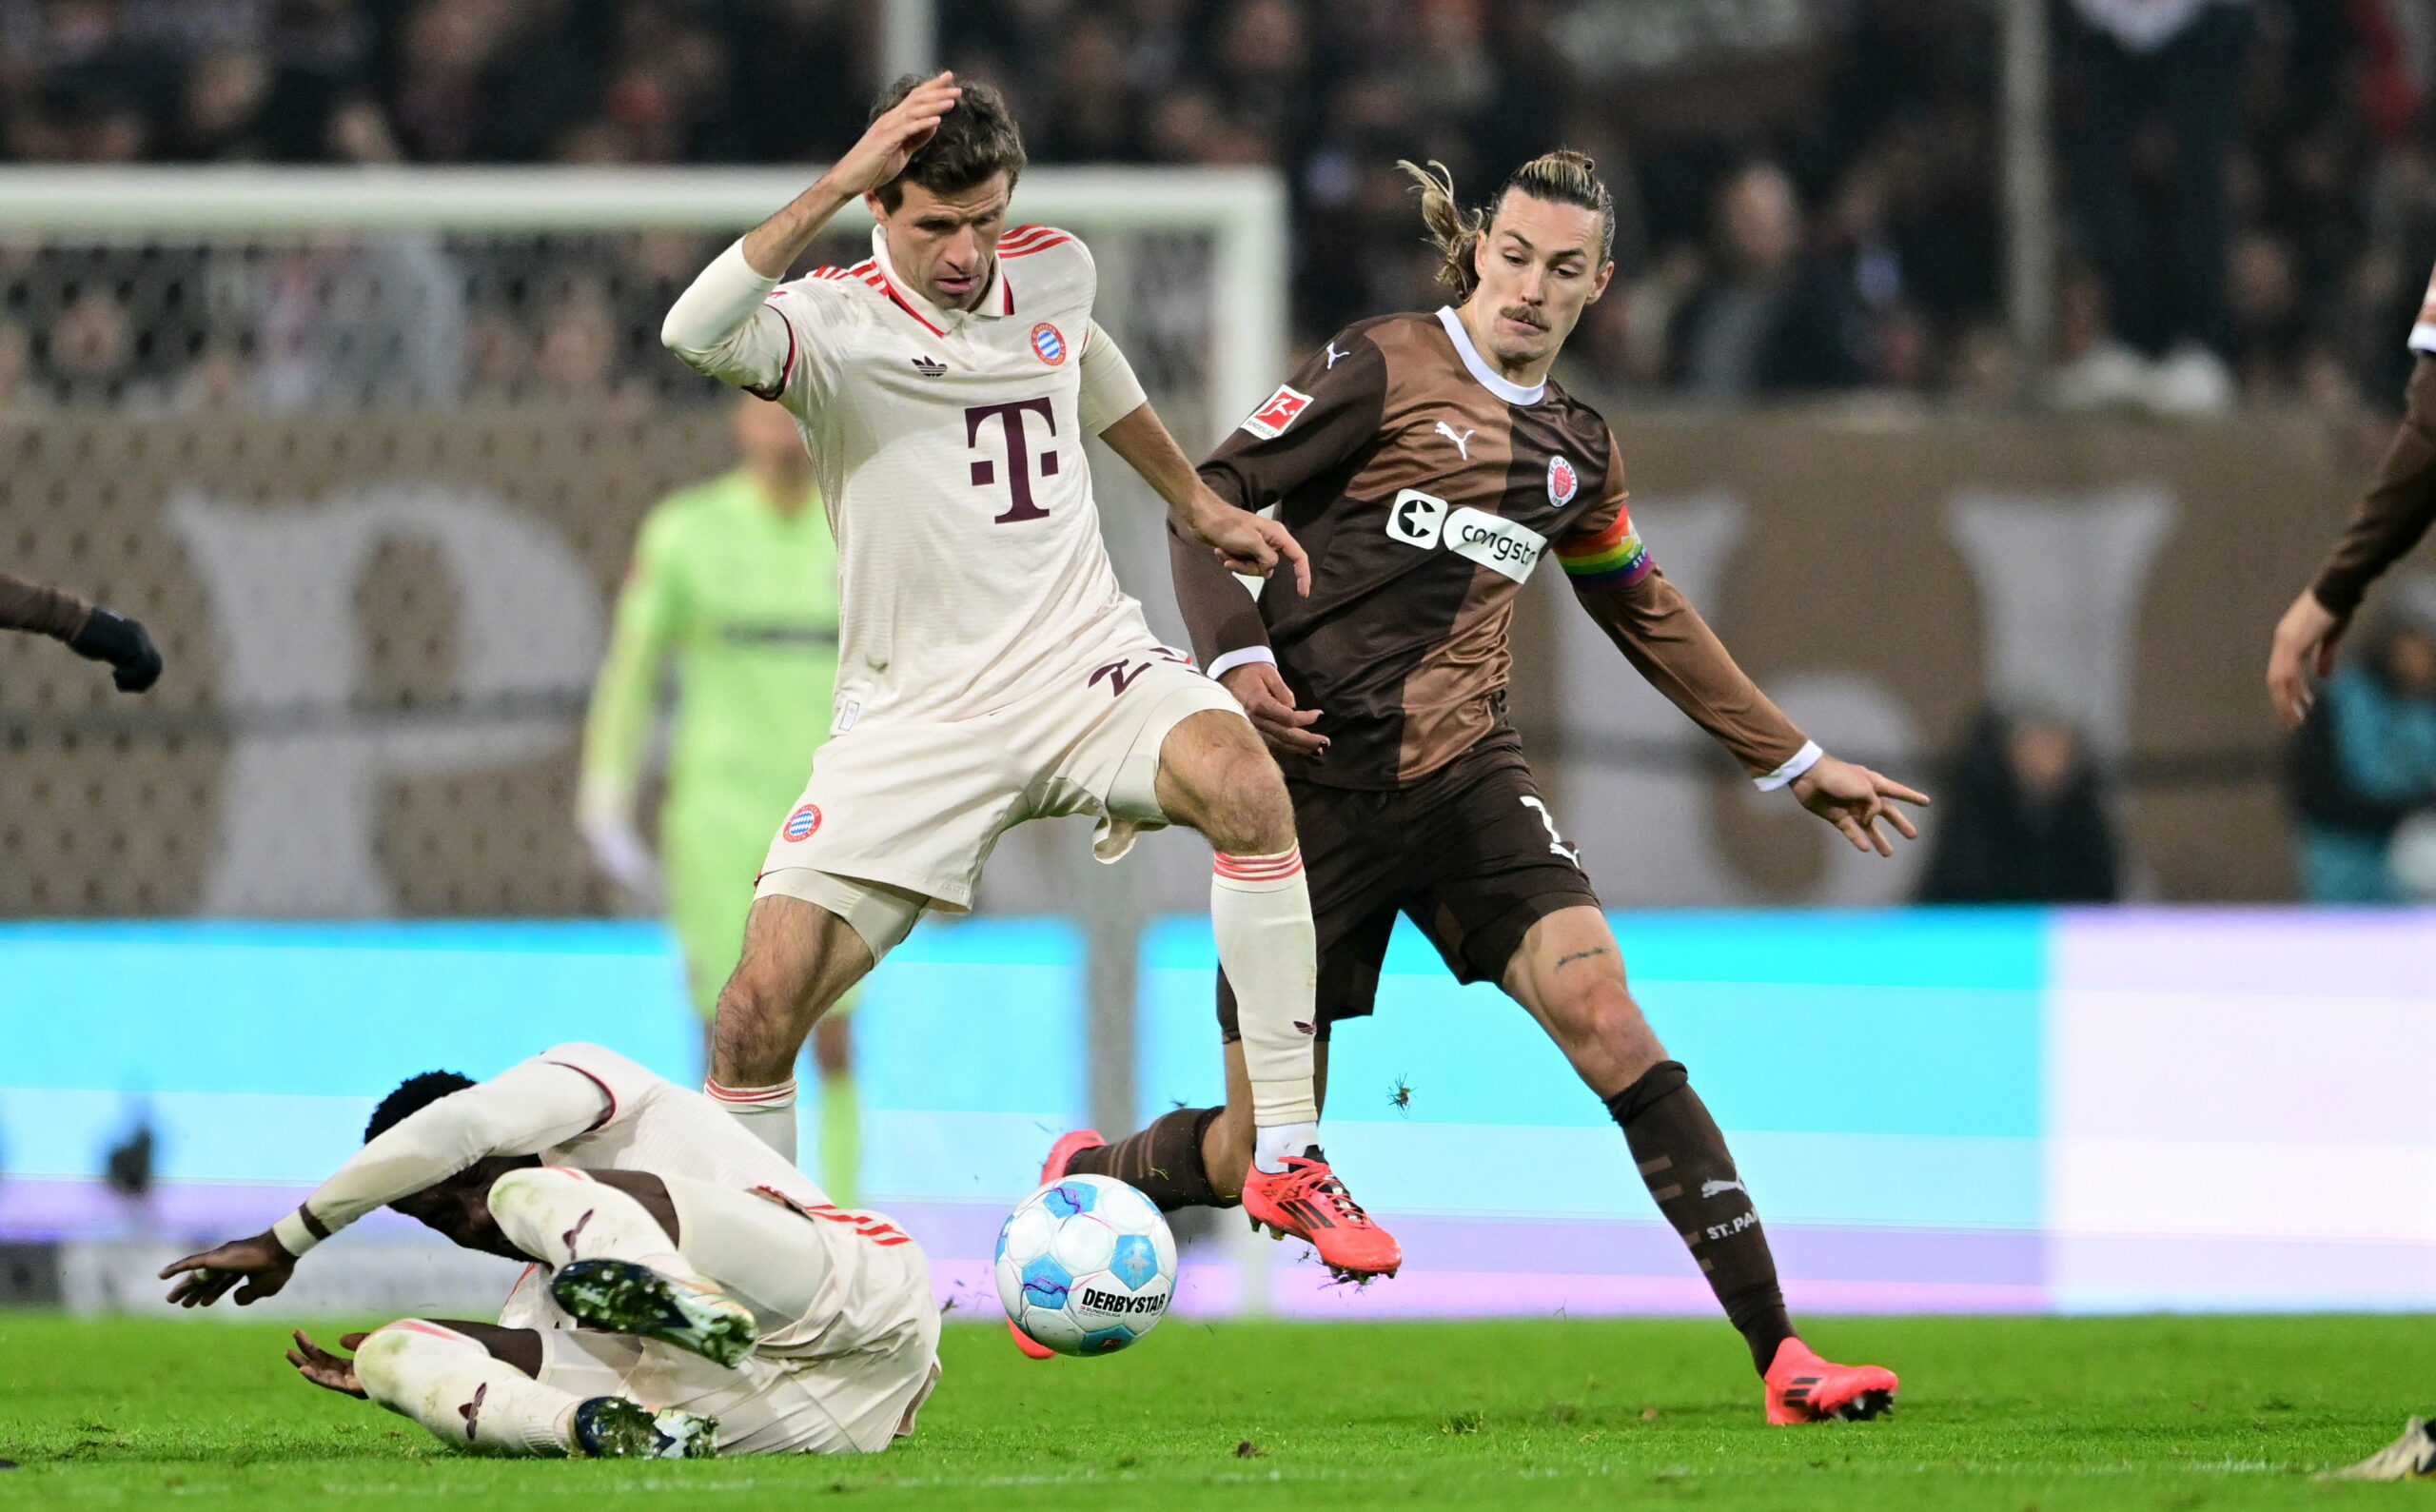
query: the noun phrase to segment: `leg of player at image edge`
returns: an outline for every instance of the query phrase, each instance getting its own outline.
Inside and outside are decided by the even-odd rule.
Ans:
[[[1332,1171],[1319,1147],[1319,1113],[1314,1087],[1316,939],[1303,861],[1298,847],[1274,855],[1216,855],[1209,911],[1220,967],[1237,993],[1244,1056],[1252,1090],[1256,1149],[1241,1193],[1246,1213],[1255,1225],[1278,1236],[1305,1239],[1339,1279],[1358,1281],[1394,1274],[1402,1263],[1397,1241],[1371,1222]]]
[[[2436,1479],[2436,1423],[2415,1416],[2407,1420],[2407,1427],[2396,1442],[2367,1459],[2344,1468],[2321,1473],[2314,1479],[2392,1481]]]
[[[542,1383],[493,1356],[477,1340],[439,1325],[410,1318],[375,1330],[359,1345],[354,1362],[358,1380],[370,1401],[420,1423],[442,1439],[481,1453],[517,1457],[700,1458],[716,1454],[716,1420],[672,1409],[656,1412],[620,1397],[582,1398]]]

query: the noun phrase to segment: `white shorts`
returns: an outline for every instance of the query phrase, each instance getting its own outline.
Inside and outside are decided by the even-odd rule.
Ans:
[[[1068,686],[987,716],[944,722],[901,722],[869,716],[818,749],[809,784],[766,853],[756,896],[796,893],[782,873],[805,869],[890,885],[922,894],[940,912],[968,911],[987,858],[1002,833],[1026,820],[1088,813],[1100,817],[1093,849],[1103,862],[1120,858],[1139,832],[1167,824],[1154,794],[1161,746],[1181,720],[1208,709],[1242,715],[1234,697],[1171,648],[1148,646],[1116,663],[1077,670]]]

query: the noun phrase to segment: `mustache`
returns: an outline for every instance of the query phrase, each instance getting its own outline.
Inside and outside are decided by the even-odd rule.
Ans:
[[[1516,306],[1501,309],[1501,315],[1504,318],[1543,330],[1548,329],[1548,324],[1541,315],[1524,307]]]

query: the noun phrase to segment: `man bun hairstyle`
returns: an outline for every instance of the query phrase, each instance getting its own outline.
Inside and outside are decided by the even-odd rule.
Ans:
[[[476,1085],[473,1079],[453,1071],[435,1070],[409,1077],[391,1092],[376,1107],[365,1129],[364,1139],[368,1143],[416,1112],[443,1097]]]
[[[892,213],[902,203],[905,184],[914,183],[939,196],[969,190],[1004,171],[1012,187],[1028,162],[1021,135],[1002,92],[985,82],[958,82],[961,96],[940,121],[933,136],[912,154],[903,171],[875,192]],[[893,83],[872,107],[873,121],[903,101],[928,76],[909,73]]]
[[[1611,262],[1617,221],[1613,195],[1597,174],[1595,161],[1586,154],[1560,148],[1528,161],[1510,172],[1485,206],[1467,211],[1460,206],[1450,170],[1434,159],[1424,167],[1404,159],[1397,164],[1416,184],[1428,238],[1442,256],[1436,280],[1456,291],[1459,300],[1467,299],[1480,283],[1475,259],[1477,245],[1509,192],[1516,191],[1545,202],[1573,205],[1599,213],[1601,224],[1599,263]]]

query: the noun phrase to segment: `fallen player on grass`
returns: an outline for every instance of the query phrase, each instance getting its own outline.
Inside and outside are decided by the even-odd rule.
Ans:
[[[936,1380],[937,1316],[921,1248],[881,1215],[838,1210],[809,1182],[702,1097],[595,1046],[561,1046],[479,1086],[444,1072],[410,1079],[375,1110],[363,1149],[274,1229],[177,1261],[161,1272],[180,1306],[207,1306],[234,1289],[240,1306],[281,1290],[304,1250],[375,1207],[387,1204],[467,1248],[530,1261],[496,1324],[406,1319],[354,1339],[352,1362],[299,1338],[291,1361],[315,1383],[379,1402],[470,1449],[507,1454],[688,1457],[707,1453],[876,1452],[906,1433]]]

